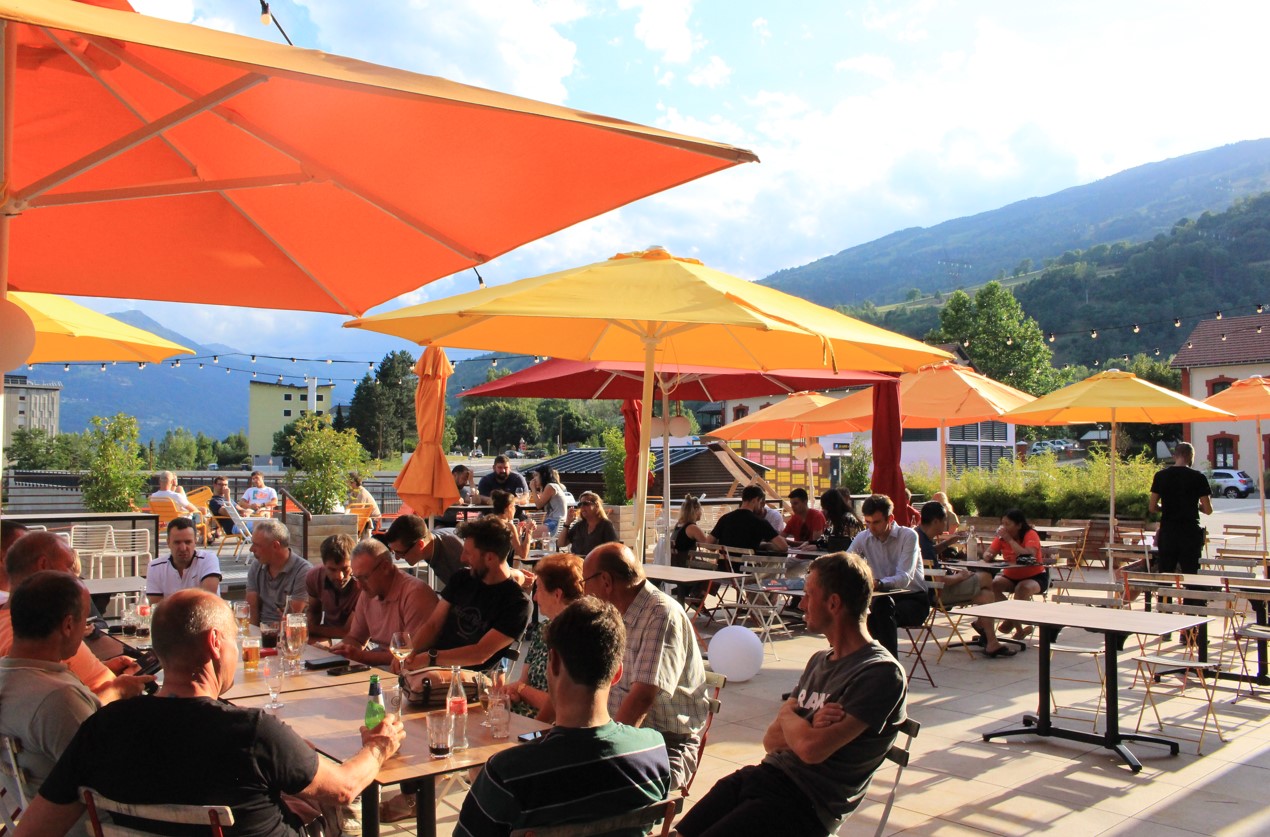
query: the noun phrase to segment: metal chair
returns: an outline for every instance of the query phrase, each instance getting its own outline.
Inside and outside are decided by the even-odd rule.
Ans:
[[[150,540],[150,531],[146,529],[132,529],[130,530],[116,530],[113,535],[113,548],[100,553],[101,570],[104,577],[104,566],[107,561],[114,561],[114,577],[124,577],[123,564],[130,560],[133,571],[129,575],[139,575],[143,558],[147,567],[153,556]]]
[[[1092,582],[1068,579],[1052,581],[1053,602],[1116,609],[1124,608],[1123,586],[1113,582]],[[1061,709],[1051,683],[1056,680],[1088,684],[1098,683],[1100,690],[1090,726],[1096,728],[1106,694],[1106,686],[1103,659],[1105,647],[1101,642],[1088,646],[1069,643],[1052,642],[1050,648],[1052,661],[1056,652],[1088,657],[1092,662],[1098,680],[1059,676],[1051,673],[1050,699],[1053,707],[1054,714],[1058,714]]]
[[[223,828],[234,825],[233,811],[227,806],[180,804],[131,804],[114,801],[87,787],[80,787],[80,793],[88,810],[89,824],[95,837],[150,837],[154,833],[137,828],[121,826],[109,821],[102,821],[101,813],[119,814],[160,823],[180,825],[206,825],[213,837],[223,837]]]
[[[101,554],[114,549],[114,529],[108,524],[76,524],[71,527],[70,545],[78,554],[84,566],[82,570],[86,578],[101,577]]]
[[[775,658],[779,660],[772,637],[772,631],[779,630],[791,633],[779,615],[781,608],[776,598],[780,593],[769,590],[767,585],[783,576],[785,572],[785,558],[750,557],[733,562],[733,571],[744,574],[737,591],[738,599],[730,608],[729,624],[752,619],[756,622],[761,640],[769,645]]]
[[[919,722],[910,718],[899,725],[897,735],[897,742],[900,735],[906,736],[904,744],[893,744],[884,758],[896,764],[898,768],[875,832],[875,837],[883,837],[890,814],[894,804],[902,775],[910,760],[912,744],[919,732],[921,727]]]
[[[721,691],[726,686],[727,680],[726,676],[712,671],[707,670],[704,675],[707,688],[707,700],[709,707],[706,722],[701,733],[701,739],[696,766],[686,782],[679,790],[682,797],[688,797],[696,775],[703,761],[709,733],[714,717],[721,709]]]

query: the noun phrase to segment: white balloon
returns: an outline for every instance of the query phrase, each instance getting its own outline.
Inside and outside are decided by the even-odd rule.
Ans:
[[[710,668],[715,672],[723,675],[733,682],[744,682],[755,676],[762,667],[764,655],[762,642],[755,633],[747,628],[737,625],[724,627],[712,637],[709,643],[708,652]]]
[[[679,415],[671,418],[669,424],[670,436],[681,437],[689,435],[691,428],[691,424],[689,420],[686,416]]]

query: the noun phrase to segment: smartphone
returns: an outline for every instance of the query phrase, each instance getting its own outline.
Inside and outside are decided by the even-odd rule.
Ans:
[[[536,730],[531,732],[525,733],[518,736],[518,740],[522,742],[529,742],[542,737],[544,733],[542,730]]]
[[[307,660],[304,663],[304,667],[309,670],[314,670],[327,669],[338,666],[342,666],[348,663],[347,658],[337,655],[332,655],[328,656]]]
[[[368,671],[371,667],[367,664],[355,663],[352,663],[327,669],[326,673],[331,676],[337,676]]]

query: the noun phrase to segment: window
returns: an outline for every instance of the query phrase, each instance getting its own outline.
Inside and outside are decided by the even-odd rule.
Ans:
[[[293,400],[293,394],[289,392],[283,394],[284,401],[289,401]]]
[[[300,416],[306,416],[308,412],[307,410],[301,410],[300,412]]]
[[[911,442],[934,442],[938,441],[938,428],[914,428],[902,430],[902,442],[906,443]]]
[[[733,421],[735,421],[748,416],[750,411],[748,406],[738,405],[733,408]]]
[[[301,402],[307,402],[308,400],[308,394],[306,393],[301,393],[300,398]]]
[[[953,442],[968,441],[978,441],[980,437],[979,432],[980,424],[970,424],[968,425],[962,425],[949,428],[949,440]]]
[[[1235,438],[1228,436],[1219,436],[1211,440],[1212,455],[1211,460],[1214,467],[1232,468],[1236,466],[1235,445]]]
[[[283,411],[283,415],[284,417],[288,417],[292,416],[292,410],[290,409],[284,409]]]
[[[1007,441],[1008,437],[1008,431],[1007,426],[1004,422],[994,421],[986,421],[979,424],[981,437],[984,441],[1003,442]]]
[[[316,394],[316,399],[319,403],[320,402],[324,401],[324,394],[320,393]]]
[[[316,410],[316,415],[320,416],[323,415],[324,411],[320,410]]]

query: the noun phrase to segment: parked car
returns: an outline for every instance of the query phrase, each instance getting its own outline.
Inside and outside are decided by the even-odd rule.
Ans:
[[[1246,471],[1230,469],[1213,469],[1207,473],[1211,489],[1214,496],[1220,495],[1229,498],[1244,498],[1257,491],[1257,485]]]
[[[1051,440],[1040,440],[1033,443],[1028,451],[1028,456],[1033,456],[1048,453],[1055,453],[1062,448],[1055,448]]]
[[[509,449],[503,452],[505,456],[510,459],[518,459],[526,457],[524,453],[516,449]]]
[[[478,459],[484,457],[483,449],[476,448],[471,450],[469,454],[469,458]]]

